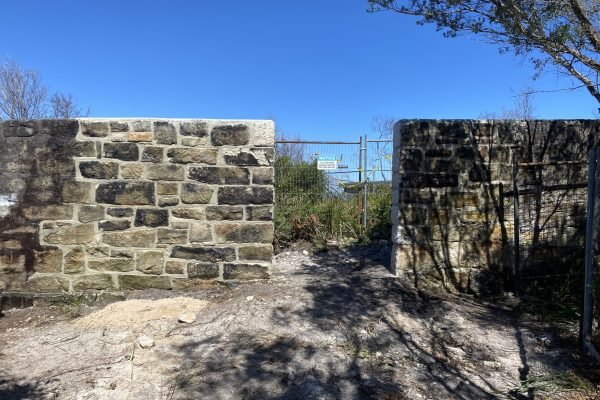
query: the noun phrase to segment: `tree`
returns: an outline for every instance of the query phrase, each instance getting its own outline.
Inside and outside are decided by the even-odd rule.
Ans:
[[[484,36],[492,43],[499,45],[501,51],[513,50],[517,55],[528,55],[537,71],[541,72],[549,63],[557,66],[564,72],[578,80],[600,104],[600,90],[597,77],[600,73],[600,1],[596,0],[368,0],[370,12],[388,10],[402,14],[420,17],[418,24],[433,23],[447,37],[453,37],[463,33],[471,33]]]
[[[56,92],[49,99],[47,86],[43,83],[41,75],[38,71],[24,68],[8,58],[0,67],[0,119],[11,119],[20,120],[46,118],[73,118],[89,114],[89,110],[84,114],[73,95]]]

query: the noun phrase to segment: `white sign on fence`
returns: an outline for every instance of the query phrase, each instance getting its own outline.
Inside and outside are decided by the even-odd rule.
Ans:
[[[317,158],[317,169],[320,170],[334,170],[338,168],[338,161],[336,156],[326,156],[322,155]]]

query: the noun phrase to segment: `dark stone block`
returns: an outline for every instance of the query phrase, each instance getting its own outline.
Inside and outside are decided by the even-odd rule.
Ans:
[[[408,171],[419,171],[420,169],[423,157],[421,150],[417,149],[409,149],[401,151],[400,156],[400,161],[401,169]]]
[[[96,122],[82,121],[81,123],[82,135],[90,137],[107,137],[109,133],[109,126],[107,122]]]
[[[207,206],[205,211],[207,220],[243,220],[243,208],[238,206]]]
[[[270,206],[250,206],[246,208],[247,221],[271,221],[273,218],[273,208]]]
[[[125,161],[137,161],[139,158],[139,150],[137,144],[133,143],[104,143],[104,157],[109,158],[113,158]]]
[[[274,183],[274,168],[252,168],[252,184],[271,185]]]
[[[452,153],[451,150],[447,149],[440,148],[437,148],[433,149],[427,149],[425,152],[425,156],[428,157],[439,157],[443,158],[450,157]]]
[[[104,231],[118,231],[127,229],[131,227],[131,224],[129,220],[116,220],[114,221],[105,221],[98,223],[98,226],[99,230]]]
[[[268,279],[270,276],[269,272],[268,267],[263,265],[257,264],[224,264],[223,279],[238,279],[242,280],[247,279]]]
[[[203,122],[185,122],[180,125],[180,134],[184,136],[206,137],[208,134],[208,127],[207,123]]]
[[[155,205],[154,183],[150,182],[132,182],[116,181],[112,182],[99,184],[96,190],[96,202],[120,205]]]
[[[111,132],[127,132],[129,129],[128,125],[126,122],[112,121],[111,120],[110,125]]]
[[[486,182],[490,180],[490,173],[486,166],[480,165],[474,165],[469,172],[469,180],[473,182]]]
[[[163,156],[164,150],[162,147],[158,147],[146,146],[143,151],[142,153],[141,160],[143,162],[147,162],[158,163],[162,161],[163,161]]]
[[[133,215],[133,209],[131,208],[109,208],[107,211],[108,215],[115,217],[121,218],[122,217],[129,217]]]
[[[229,186],[231,187],[220,187],[217,194],[218,200],[218,204],[227,204],[231,205],[244,204],[273,204],[273,188],[265,187]]]
[[[475,155],[475,151],[473,147],[459,147],[455,149],[454,157],[464,159],[474,159]]]
[[[39,134],[45,134],[55,136],[60,136],[68,139],[76,137],[79,127],[79,122],[76,120],[70,120],[59,119],[55,120],[37,120],[19,121],[11,120],[3,122],[0,126],[0,130],[5,138],[12,137],[30,137]]]
[[[401,187],[426,188],[453,187],[458,186],[458,173],[418,173],[406,173],[401,176]]]
[[[174,246],[171,255],[172,258],[180,258],[189,259],[207,262],[211,262],[234,261],[236,258],[235,249],[231,248],[209,247],[198,247],[178,246]]]
[[[208,204],[212,198],[213,192],[213,188],[207,185],[197,184],[187,182],[182,184],[180,197],[182,202],[186,204]]]
[[[240,152],[235,155],[224,155],[224,159],[225,163],[230,165],[247,166],[256,166],[260,165],[259,161],[252,153],[248,152]]]
[[[168,145],[177,143],[177,138],[175,128],[171,123],[164,121],[155,121],[154,124],[154,132],[155,142],[158,144],[164,144]]]
[[[227,145],[234,146],[247,145],[249,142],[249,131],[247,126],[243,124],[238,124],[234,125],[221,125],[213,128],[211,134],[211,141],[214,146],[222,146]]]
[[[117,179],[119,170],[119,164],[115,162],[84,161],[79,163],[79,168],[82,176],[86,178],[101,179]]]
[[[73,156],[78,157],[97,157],[95,143],[92,141],[84,141],[82,142],[77,142],[73,143],[72,149],[73,153]]]
[[[189,263],[187,267],[188,271],[188,278],[205,279],[213,279],[219,277],[219,265],[212,263]]]
[[[168,210],[164,209],[138,209],[136,212],[135,222],[134,226],[144,226],[153,227],[164,226],[168,226],[169,218],[169,214]]]
[[[189,172],[189,178],[203,183],[214,184],[238,184],[242,185],[250,183],[250,175],[247,168],[227,167],[190,167]]]

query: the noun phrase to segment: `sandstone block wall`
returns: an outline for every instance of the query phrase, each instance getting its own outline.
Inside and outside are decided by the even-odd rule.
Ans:
[[[90,290],[159,288],[166,289],[190,286],[199,281],[215,280],[265,279],[270,277],[272,245],[274,126],[272,121],[166,120],[100,120],[69,120],[7,121],[0,124],[0,285],[0,291],[75,292]]]
[[[397,122],[394,129],[393,184],[393,244],[392,269],[395,274],[409,276],[417,286],[442,286],[449,290],[480,292],[497,292],[510,287],[514,267],[513,182],[513,163],[559,163],[540,167],[521,168],[516,180],[521,194],[520,220],[521,245],[534,243],[537,249],[536,258],[558,243],[574,242],[584,217],[586,189],[576,185],[587,180],[587,164],[559,164],[563,162],[586,160],[588,148],[599,138],[600,121],[573,121],[408,120]],[[542,269],[549,259],[539,259]],[[528,256],[527,249],[522,248],[522,255]]]

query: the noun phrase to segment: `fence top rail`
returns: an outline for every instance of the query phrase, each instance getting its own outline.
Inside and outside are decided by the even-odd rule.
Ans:
[[[371,139],[367,140],[368,143],[379,142],[393,142],[393,139]]]
[[[358,141],[351,142],[339,141],[305,141],[283,140],[276,140],[275,143],[278,144],[359,144],[362,142]]]

